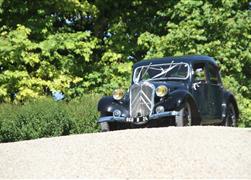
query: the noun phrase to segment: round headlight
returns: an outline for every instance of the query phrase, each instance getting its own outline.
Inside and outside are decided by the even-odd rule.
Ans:
[[[166,86],[162,85],[161,85],[157,87],[156,90],[156,95],[159,97],[164,97],[168,92],[168,88]]]
[[[121,100],[124,96],[124,91],[121,89],[117,89],[113,91],[113,98],[116,100]]]

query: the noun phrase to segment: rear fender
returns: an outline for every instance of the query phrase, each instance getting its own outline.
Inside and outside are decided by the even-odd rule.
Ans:
[[[224,97],[222,105],[222,118],[223,120],[226,116],[227,110],[227,105],[228,103],[232,103],[234,106],[236,112],[236,116],[237,120],[239,117],[239,111],[238,107],[237,102],[234,96],[231,92],[227,91],[224,92]]]

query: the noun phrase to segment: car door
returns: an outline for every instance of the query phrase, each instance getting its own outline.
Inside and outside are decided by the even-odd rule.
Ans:
[[[206,70],[206,63],[202,62],[197,62],[192,65],[193,66],[192,85],[192,92],[191,90],[193,97],[194,97],[198,107],[198,109],[202,118],[202,122],[208,119],[210,114],[209,115],[208,109],[209,105],[208,94],[208,78]]]
[[[208,96],[209,104],[208,109],[209,113],[212,118],[213,121],[219,121],[221,120],[222,110],[223,92],[223,87],[221,82],[219,73],[218,69],[219,68],[214,65],[210,63],[209,62],[207,66],[209,79],[208,86]]]

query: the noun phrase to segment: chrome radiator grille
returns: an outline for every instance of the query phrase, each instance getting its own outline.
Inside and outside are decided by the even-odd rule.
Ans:
[[[141,117],[150,115],[152,113],[154,102],[154,92],[155,94],[154,88],[155,90],[154,85],[148,82],[142,82],[144,83],[135,84],[131,86],[130,91],[130,113],[131,117]]]

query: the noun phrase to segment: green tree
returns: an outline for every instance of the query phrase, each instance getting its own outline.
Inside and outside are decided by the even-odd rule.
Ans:
[[[98,39],[91,35],[89,26],[91,18],[95,18],[97,11],[96,7],[86,1],[70,0],[56,1],[33,1],[29,0],[21,1],[4,0],[1,4],[0,25],[1,23],[0,52],[0,101],[21,101],[31,97],[38,97],[50,94],[54,91],[62,91],[68,97],[75,96],[84,91],[85,85],[88,80],[87,76],[91,71],[96,69],[95,65],[96,61],[94,52],[98,47]]]
[[[90,32],[64,33],[56,33],[58,34],[48,36],[45,40],[38,43],[31,42],[28,37],[30,33],[30,29],[26,28],[23,26],[18,26],[17,29],[9,32],[5,31],[1,31],[0,44],[0,54],[1,58],[0,63],[0,101],[21,101],[31,97],[35,98],[46,95],[50,95],[54,91],[60,91],[69,96],[74,94],[83,93],[78,87],[84,87],[84,83],[89,80],[84,78],[86,76],[95,68],[94,63],[90,63],[93,59],[93,52],[97,45],[98,39],[91,37]]]
[[[1,32],[0,43],[0,101],[21,101],[31,97],[39,97],[50,94],[54,91],[61,91],[68,97],[74,97],[84,93],[96,92],[109,94],[115,87],[129,87],[132,64],[142,59],[189,54],[203,54],[215,57],[221,68],[225,84],[229,88],[235,93],[239,100],[240,106],[247,121],[242,121],[245,125],[250,121],[250,104],[251,75],[250,71],[251,63],[251,17],[250,4],[248,0],[177,0],[170,1],[158,0],[145,1],[141,0],[115,1],[109,0],[25,0],[21,1],[15,0],[0,0],[0,19]]]
[[[145,58],[194,54],[205,54],[215,57],[220,66],[226,87],[229,88],[237,95],[243,115],[243,124],[246,124],[251,121],[251,113],[250,109],[251,103],[250,99],[251,79],[250,73],[251,61],[251,13],[248,7],[248,1],[208,1],[182,0],[172,8],[168,8],[163,11],[159,11],[158,14],[167,18],[170,20],[166,24],[166,33],[163,35],[147,32],[143,33],[138,39],[138,44],[147,52]]]

